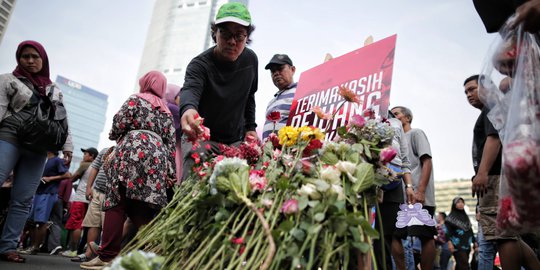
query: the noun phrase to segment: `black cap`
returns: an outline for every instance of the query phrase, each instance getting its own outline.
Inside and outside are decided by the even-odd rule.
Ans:
[[[266,70],[271,69],[269,68],[273,65],[278,65],[280,66],[284,64],[289,64],[287,65],[293,66],[293,64],[291,60],[288,55],[284,54],[275,54],[270,61],[265,67]]]
[[[92,147],[86,149],[82,148],[81,149],[82,152],[87,152],[91,154],[94,158],[97,157],[98,153],[98,150],[96,148]]]

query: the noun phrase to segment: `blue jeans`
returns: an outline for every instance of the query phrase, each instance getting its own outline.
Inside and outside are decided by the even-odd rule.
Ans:
[[[478,270],[492,270],[493,268],[494,261],[497,250],[496,243],[493,241],[486,241],[483,235],[481,226],[478,226],[478,232],[477,237],[479,254],[478,255]]]
[[[417,239],[413,239],[413,237],[409,236],[405,239],[402,239],[402,242],[404,250],[405,262],[406,270],[415,270],[415,266],[413,250],[413,241],[420,241]]]
[[[0,241],[0,254],[16,250],[18,241],[29,214],[30,209],[32,205],[33,197],[39,185],[46,161],[46,153],[36,153],[14,145],[5,141],[0,140],[0,186],[7,179],[11,171],[15,172],[11,194],[11,198],[7,216]]]

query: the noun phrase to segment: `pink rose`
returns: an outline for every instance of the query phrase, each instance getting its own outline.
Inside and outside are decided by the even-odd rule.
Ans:
[[[394,159],[397,154],[397,151],[392,147],[388,147],[383,149],[382,149],[380,153],[380,160],[383,164],[387,164],[389,162]]]
[[[289,199],[283,203],[281,210],[282,213],[287,214],[293,214],[298,212],[299,211],[298,206],[298,201],[295,199]]]

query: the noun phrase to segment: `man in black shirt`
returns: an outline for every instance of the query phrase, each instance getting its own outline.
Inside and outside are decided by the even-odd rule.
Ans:
[[[197,56],[191,61],[186,70],[185,81],[180,94],[180,111],[183,136],[182,151],[184,158],[182,179],[186,179],[192,170],[194,163],[193,154],[197,153],[203,159],[212,152],[219,153],[219,144],[237,145],[249,135],[258,141],[255,119],[255,99],[254,95],[257,90],[258,78],[258,60],[256,54],[245,45],[250,42],[250,35],[254,29],[249,11],[242,3],[232,2],[222,6],[217,13],[215,22],[211,27],[213,39],[216,45]],[[210,141],[202,144],[196,149],[192,149],[192,145],[184,139],[188,137],[195,138],[201,135],[202,131],[197,124],[197,114],[204,119],[204,125],[210,129]]]
[[[540,269],[540,265],[533,252],[527,244],[521,240],[519,236],[510,231],[504,230],[497,230],[496,224],[499,196],[499,186],[501,170],[502,145],[497,131],[493,126],[487,116],[489,110],[480,100],[478,96],[478,83],[479,75],[473,75],[465,80],[464,85],[465,93],[470,104],[474,107],[482,111],[474,127],[473,147],[472,151],[475,174],[472,180],[472,193],[478,197],[479,225],[486,241],[485,245],[495,245],[500,255],[501,263],[503,269],[519,269],[519,265],[528,266],[527,269]],[[483,257],[482,250],[480,250],[480,261]],[[481,249],[483,248],[483,243],[479,243]],[[491,260],[491,258],[483,258]]]

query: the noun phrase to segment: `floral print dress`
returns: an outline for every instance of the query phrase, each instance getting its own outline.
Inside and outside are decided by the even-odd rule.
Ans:
[[[159,110],[146,100],[132,94],[113,118],[113,125],[108,138],[117,141],[117,147],[106,158],[104,164],[104,171],[108,179],[107,184],[107,191],[103,207],[106,210],[116,206],[120,200],[118,189],[120,184],[126,187],[126,198],[145,202],[154,208],[164,207],[167,203],[166,188],[176,179],[175,168],[175,130],[172,115]]]

